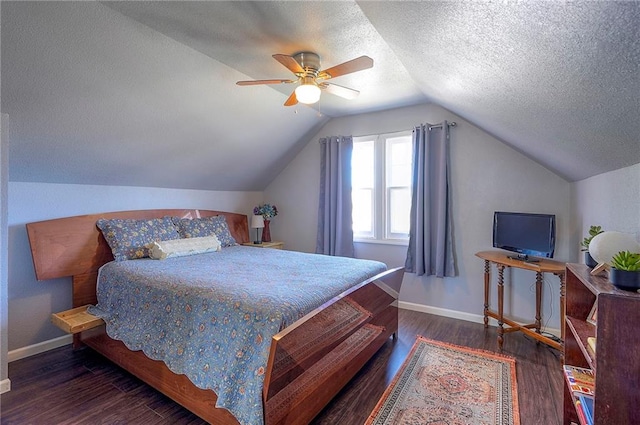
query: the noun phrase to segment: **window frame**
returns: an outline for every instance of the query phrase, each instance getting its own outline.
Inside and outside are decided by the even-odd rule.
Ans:
[[[372,214],[373,232],[365,234],[361,233],[357,234],[354,230],[354,242],[397,245],[403,245],[407,246],[409,242],[409,237],[407,232],[406,238],[391,234],[390,227],[390,201],[389,190],[392,186],[387,186],[388,164],[389,158],[387,154],[387,140],[402,137],[408,137],[410,145],[411,165],[411,171],[413,168],[413,145],[412,130],[407,130],[398,132],[363,136],[354,136],[353,139],[354,144],[370,141],[373,141],[374,147],[374,165],[373,210]],[[411,195],[412,182],[410,177],[408,189]],[[393,186],[396,188],[400,188],[404,186]]]

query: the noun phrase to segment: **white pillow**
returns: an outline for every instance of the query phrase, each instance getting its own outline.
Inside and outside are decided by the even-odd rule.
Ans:
[[[217,251],[221,251],[221,245],[219,239],[214,235],[210,235],[212,236],[169,240],[152,242],[147,245],[150,258],[160,260],[173,257],[178,257]]]

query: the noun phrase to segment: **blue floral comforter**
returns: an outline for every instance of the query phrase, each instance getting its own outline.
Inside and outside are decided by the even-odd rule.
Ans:
[[[198,388],[214,390],[218,396],[217,406],[228,409],[243,424],[259,425],[263,423],[262,389],[272,336],[322,304],[354,285],[385,270],[386,266],[380,262],[286,251],[239,246],[232,246],[218,252],[161,260],[142,259],[107,263],[101,268],[97,286],[98,304],[89,311],[105,320],[108,336],[123,341],[130,350],[141,350],[150,358],[163,361],[174,373],[185,374]]]

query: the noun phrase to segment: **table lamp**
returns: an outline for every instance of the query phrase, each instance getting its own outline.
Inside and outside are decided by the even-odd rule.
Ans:
[[[253,215],[251,221],[251,227],[256,229],[256,239],[253,244],[261,244],[261,238],[259,233],[260,229],[264,228],[264,219],[262,215]]]
[[[606,231],[593,237],[589,244],[589,253],[598,264],[591,272],[591,275],[595,275],[610,267],[612,258],[616,254],[621,251],[640,252],[640,245],[635,240],[632,235],[624,233],[612,231]]]

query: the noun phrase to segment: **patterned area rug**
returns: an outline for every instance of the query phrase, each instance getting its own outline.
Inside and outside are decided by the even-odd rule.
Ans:
[[[396,376],[381,398],[365,425],[514,425],[520,425],[517,396],[515,360],[505,355],[448,344],[418,336],[417,340]]]

